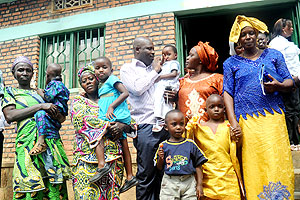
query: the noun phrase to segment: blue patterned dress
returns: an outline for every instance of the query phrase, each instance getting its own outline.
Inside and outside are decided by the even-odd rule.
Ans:
[[[46,102],[51,103],[57,106],[59,111],[62,115],[67,116],[68,114],[68,107],[67,103],[69,99],[69,95],[70,93],[68,89],[66,87],[61,81],[54,79],[47,85],[47,86],[44,91],[44,97]],[[37,124],[39,136],[43,135],[47,138],[59,138],[59,131],[61,127],[61,124],[56,119],[52,119],[44,110],[41,110],[35,113],[35,120]]]

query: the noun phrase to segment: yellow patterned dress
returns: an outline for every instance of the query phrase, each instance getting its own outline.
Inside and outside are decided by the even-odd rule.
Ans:
[[[98,118],[99,109],[98,104],[82,96],[77,96],[72,100],[71,111],[71,117],[75,130],[75,136],[76,140],[74,144],[73,160],[71,164],[72,176],[75,199],[90,200],[119,200],[119,189],[122,183],[124,164],[123,164],[121,147],[118,142],[113,142],[106,137],[104,135],[107,124],[108,123]],[[109,165],[111,170],[109,174],[105,176],[99,181],[91,184],[88,180],[93,177],[96,172],[97,164],[98,163],[95,152],[95,148],[101,139],[103,139],[105,148],[105,160]]]
[[[200,148],[204,153],[208,160],[207,162],[203,164],[203,188],[204,194],[207,199],[237,200],[241,200],[239,182],[242,181],[237,178],[240,177],[239,165],[236,156],[236,147],[235,142],[231,142],[230,135],[230,131],[228,125],[227,127],[228,122],[226,120],[223,124],[219,124],[215,134],[210,127],[200,125],[199,120],[199,116],[194,116],[187,125],[187,138],[193,139]]]

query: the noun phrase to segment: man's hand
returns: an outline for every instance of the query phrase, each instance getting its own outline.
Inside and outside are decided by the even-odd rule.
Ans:
[[[154,70],[158,73],[161,71],[161,58],[159,57],[155,57],[152,63],[152,66]]]
[[[176,103],[177,99],[177,91],[171,90],[165,90],[163,95],[166,103]]]

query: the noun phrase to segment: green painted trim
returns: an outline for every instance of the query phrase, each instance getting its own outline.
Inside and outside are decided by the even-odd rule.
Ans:
[[[44,40],[42,37],[40,40],[40,50],[39,63],[38,78],[38,88],[43,88],[43,77],[45,76],[43,72],[44,72],[44,67],[43,65],[45,57],[44,54],[44,48],[45,48],[44,44]]]
[[[6,3],[10,3],[14,1],[18,1],[16,0],[0,0],[0,4]]]
[[[71,77],[73,77],[73,73],[76,73],[72,70],[74,70],[74,53],[70,53],[70,58],[69,73],[69,88],[71,88],[75,85],[74,82],[73,78]],[[74,49],[74,34],[73,31],[70,35],[70,49]]]
[[[185,64],[184,59],[183,48],[182,31],[182,26],[180,22],[176,16],[175,18],[175,33],[176,41],[177,55],[177,59],[180,64],[181,76],[184,76],[184,68]]]
[[[137,17],[163,13],[168,13],[172,12],[179,16],[203,13],[212,12],[228,9],[229,10],[243,8],[253,6],[265,6],[283,3],[296,2],[297,0],[274,0],[200,0],[158,0],[117,7],[91,12],[50,20],[12,27],[8,28],[0,29],[0,34],[1,36],[0,41],[4,41],[36,35],[42,36],[52,34],[56,34],[85,28],[89,28],[99,26],[103,26],[108,22]]]
[[[105,25],[103,32],[104,30],[103,34],[104,40],[104,49],[103,56],[105,56],[105,48],[106,42],[105,44],[106,31],[106,27]]]

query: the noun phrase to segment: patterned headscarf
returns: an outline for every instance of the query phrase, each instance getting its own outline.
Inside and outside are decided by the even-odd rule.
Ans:
[[[199,41],[198,45],[193,47],[196,49],[197,53],[198,54],[200,59],[204,66],[206,66],[208,70],[213,72],[214,71],[218,68],[217,62],[218,60],[218,55],[214,48],[210,46],[208,42],[203,43],[202,41]]]
[[[239,39],[240,35],[242,29],[248,26],[253,28],[263,33],[265,32],[269,33],[268,28],[266,24],[257,19],[252,17],[248,17],[240,15],[239,14],[236,18],[234,23],[231,29],[229,40],[231,42],[237,43]]]
[[[29,64],[33,69],[33,64],[31,62],[28,57],[24,56],[20,56],[16,58],[13,63],[12,68],[11,70],[14,71],[15,70],[15,66],[19,63],[25,63]]]
[[[94,61],[90,63],[83,67],[78,71],[78,76],[80,81],[80,78],[84,72],[88,72],[94,75],[95,75],[95,76],[98,81],[100,80],[98,78],[95,74],[95,66],[94,68],[95,63]]]

